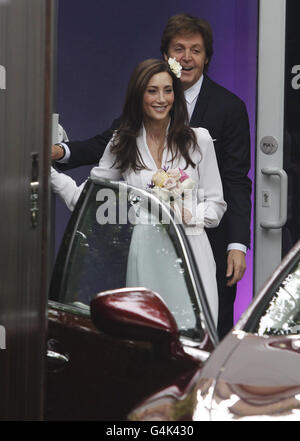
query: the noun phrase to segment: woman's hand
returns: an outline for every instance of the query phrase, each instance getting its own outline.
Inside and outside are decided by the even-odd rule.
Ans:
[[[189,222],[190,222],[192,218],[192,214],[191,213],[188,209],[184,208],[182,208],[182,218],[184,223],[189,224]]]

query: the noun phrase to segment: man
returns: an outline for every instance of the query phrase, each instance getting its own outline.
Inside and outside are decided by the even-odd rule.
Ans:
[[[213,38],[210,26],[206,21],[186,14],[179,14],[170,18],[163,33],[161,43],[161,53],[166,60],[170,57],[175,58],[182,66],[181,77],[192,127],[203,127],[209,130],[214,142],[224,193],[224,198],[228,206],[227,211],[218,228],[207,230],[217,265],[217,277],[219,296],[219,316],[218,331],[220,338],[224,337],[233,325],[233,315],[236,292],[236,284],[243,276],[246,268],[245,255],[250,244],[251,182],[247,176],[250,166],[250,140],[248,116],[245,105],[239,98],[224,88],[212,81],[206,74],[213,52]],[[93,164],[99,161],[114,129],[118,128],[118,120],[115,120],[109,130],[86,141],[73,142],[53,147],[53,159],[59,159],[64,156],[63,161],[68,161],[67,165],[58,167],[64,169],[82,165]]]

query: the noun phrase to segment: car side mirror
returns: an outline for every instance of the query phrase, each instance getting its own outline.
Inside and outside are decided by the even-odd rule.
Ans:
[[[91,302],[91,317],[95,326],[102,332],[121,339],[129,339],[135,341],[149,341],[162,349],[167,356],[186,356],[179,340],[179,331],[175,319],[164,302],[158,294],[144,288],[126,288],[104,292],[97,295]]]

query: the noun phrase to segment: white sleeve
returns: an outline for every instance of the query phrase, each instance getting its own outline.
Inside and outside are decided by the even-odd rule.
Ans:
[[[79,186],[77,186],[76,182],[69,176],[63,173],[59,173],[51,166],[51,186],[53,191],[61,197],[71,211],[73,211],[77,201],[86,182],[84,182]]]
[[[53,191],[61,197],[64,201],[69,209],[73,211],[76,204],[83,189],[85,185],[86,181],[78,186],[74,180],[69,176],[63,173],[59,173],[51,166],[51,184]],[[111,142],[109,142],[101,159],[98,166],[94,167],[91,171],[90,176],[93,178],[105,178],[115,180],[119,180],[121,176],[120,170],[118,170],[114,164],[115,160],[115,155],[111,153],[110,148]]]
[[[198,195],[199,199],[196,211],[196,216],[199,220],[204,217],[204,227],[211,228],[217,227],[227,208],[227,205],[223,198],[223,189],[218,166],[214,147],[212,139],[208,131],[202,128],[197,129],[194,129],[196,133],[198,143],[202,157],[197,167],[199,179],[198,184]]]
[[[67,144],[63,142],[59,143],[64,147],[65,151],[65,154],[62,159],[56,160],[56,162],[61,163],[68,163],[69,161],[69,160],[71,153],[69,148]]]
[[[237,250],[241,251],[245,254],[247,254],[247,248],[244,244],[236,243],[231,243],[229,244],[228,244],[227,248],[227,252],[229,252],[231,250]]]
[[[99,162],[99,165],[95,167],[91,170],[90,176],[93,178],[104,178],[114,180],[120,180],[121,176],[121,172],[117,167],[115,163],[116,157],[111,151],[112,139],[108,144]]]

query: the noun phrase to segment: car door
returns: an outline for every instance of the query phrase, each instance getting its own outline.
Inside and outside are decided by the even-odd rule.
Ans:
[[[300,360],[300,240],[283,261],[232,332],[216,350],[202,372],[202,377],[208,381],[214,379],[214,389],[211,399],[211,407],[210,412],[212,420],[237,420],[241,421],[252,420],[299,420],[300,408],[300,374],[299,370]]]
[[[298,241],[237,324],[211,354],[209,358],[193,378],[182,384],[176,395],[170,388],[166,387],[158,393],[148,397],[129,414],[129,419],[134,421],[153,420],[173,421],[181,416],[178,407],[186,409],[185,420],[199,421],[299,421],[300,407],[300,241]]]
[[[89,419],[114,420],[123,419],[135,404],[182,373],[193,372],[200,364],[191,358],[175,359],[169,358],[152,342],[116,338],[98,331],[90,318],[90,301],[100,292],[132,286],[136,267],[140,267],[138,284],[159,293],[174,316],[181,335],[185,340],[206,350],[218,342],[199,275],[195,266],[192,254],[182,228],[173,218],[164,205],[146,191],[135,189],[123,183],[115,183],[103,180],[95,181],[89,180],[86,185],[70,220],[54,269],[50,291],[47,366],[46,419],[79,420]]]

